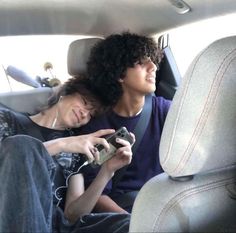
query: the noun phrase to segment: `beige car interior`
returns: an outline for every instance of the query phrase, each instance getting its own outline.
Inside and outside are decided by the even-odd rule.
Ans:
[[[236,133],[235,129],[236,119],[236,37],[228,37],[216,41],[200,52],[198,56],[194,59],[175,94],[171,108],[168,114],[161,140],[160,153],[160,160],[165,172],[153,178],[144,185],[136,199],[131,216],[130,232],[223,232],[227,229],[231,230],[234,225],[236,213]],[[96,38],[74,41],[70,46],[68,53],[68,74],[75,75],[84,72],[90,47],[100,39]],[[1,102],[17,110],[32,112],[42,99],[46,100],[52,90],[43,88],[32,91],[36,97],[35,91],[39,92],[36,100],[31,99],[26,92],[17,103],[16,92],[6,98],[1,94]]]
[[[236,133],[235,129],[236,121],[236,36],[218,40],[199,53],[190,66],[179,87],[174,97],[172,105],[168,114],[161,140],[160,151],[160,161],[165,172],[153,178],[144,185],[135,201],[131,217],[130,232],[218,232],[235,232],[236,200]]]

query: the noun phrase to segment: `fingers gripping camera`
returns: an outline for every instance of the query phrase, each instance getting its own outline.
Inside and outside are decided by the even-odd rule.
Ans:
[[[97,148],[99,152],[99,161],[93,162],[97,165],[100,165],[115,155],[117,149],[121,147],[122,147],[122,145],[116,142],[116,138],[120,138],[126,140],[131,144],[133,143],[133,139],[129,132],[127,131],[126,127],[122,127],[113,134],[107,137],[106,139],[108,142],[110,146],[110,147],[109,151],[106,150],[103,145],[96,145]]]

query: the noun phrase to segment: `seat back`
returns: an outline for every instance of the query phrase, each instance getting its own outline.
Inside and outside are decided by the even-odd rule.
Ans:
[[[52,93],[53,92],[52,88],[44,87],[40,88],[36,88],[31,90],[22,91],[12,92],[1,93],[0,96],[0,103],[16,111],[22,112],[26,112],[30,114],[34,114],[38,112],[40,107],[46,104],[49,97]]]
[[[80,74],[86,72],[87,61],[90,53],[90,50],[92,47],[94,45],[101,40],[103,39],[99,38],[86,38],[84,39],[80,39],[72,42],[69,47],[67,59],[67,64],[68,72],[71,76],[75,76]]]
[[[153,178],[145,184],[139,193],[133,207],[131,218],[130,232],[236,232],[235,218],[236,214],[236,75],[236,36],[221,39],[213,43],[206,48],[194,59],[182,81],[180,86],[175,95],[165,123],[160,146],[160,162],[165,172]]]

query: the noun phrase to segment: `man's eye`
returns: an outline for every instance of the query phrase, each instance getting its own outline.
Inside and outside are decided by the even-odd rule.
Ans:
[[[142,65],[144,63],[142,61],[138,61],[134,63],[135,67],[137,65]]]

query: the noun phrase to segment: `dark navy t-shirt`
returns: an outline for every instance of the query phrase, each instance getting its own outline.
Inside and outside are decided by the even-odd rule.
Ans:
[[[140,144],[136,151],[131,162],[122,178],[119,182],[116,187],[116,192],[124,192],[138,190],[142,187],[144,183],[154,176],[158,174],[163,172],[159,160],[159,147],[160,139],[165,119],[171,103],[172,102],[161,97],[152,96],[152,111],[151,118]],[[85,134],[93,132],[102,129],[109,128],[118,129],[122,126],[125,126],[132,133],[140,117],[141,113],[135,116],[131,117],[122,117],[111,111],[105,115],[98,118],[92,120],[86,125],[82,127],[75,132],[78,134]],[[84,175],[86,188],[92,182],[98,172],[99,168],[95,169],[91,167],[87,166]],[[104,190],[103,194],[109,194],[112,188],[112,179],[107,185]]]

